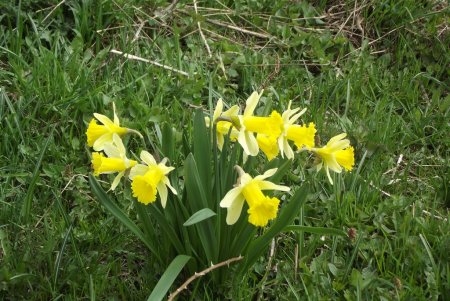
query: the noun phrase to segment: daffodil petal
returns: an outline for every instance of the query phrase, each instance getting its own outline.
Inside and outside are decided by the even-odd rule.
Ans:
[[[269,181],[260,181],[259,180],[258,185],[261,190],[269,190],[286,191],[284,192],[290,191],[290,187],[282,185],[278,185],[273,183]]]
[[[150,165],[155,165],[157,164],[154,158],[149,152],[144,150],[145,151],[141,151],[140,157],[142,161],[146,163],[147,165],[152,166]]]
[[[240,216],[244,203],[244,196],[240,194],[239,194],[231,205],[227,210],[226,224],[230,225],[236,223]]]
[[[231,108],[226,111],[221,114],[228,117],[230,117],[237,116],[239,112],[239,106],[235,105],[234,104]]]
[[[325,166],[325,168],[328,179],[332,186],[334,184],[330,174],[328,166]]]
[[[115,189],[120,182],[120,181],[124,174],[123,170],[121,173],[120,171],[114,179],[112,183],[111,188],[112,191],[115,190]]]
[[[235,187],[228,192],[221,201],[220,203],[220,207],[224,208],[228,208],[232,206],[232,205],[236,200],[241,193],[242,189],[241,187]]]
[[[104,149],[104,145],[107,143],[113,142],[112,141],[112,134],[110,133],[106,133],[98,138],[94,143],[93,145],[93,149],[96,151],[101,151]]]
[[[145,175],[148,170],[149,170],[148,166],[142,164],[138,164],[131,168],[129,175],[129,179],[131,180],[136,176],[140,175],[141,176]]]
[[[114,121],[113,121],[115,125],[120,126],[120,122],[118,117],[116,113],[116,107],[114,101],[113,104],[113,109]]]
[[[172,187],[169,179],[167,178],[169,177],[164,177],[162,180],[165,185],[169,188],[174,195],[177,195],[177,192],[174,187]]]
[[[223,107],[223,102],[221,98],[220,98],[217,103],[213,114],[213,121],[214,121],[218,118],[219,118],[222,113]]]
[[[261,94],[259,94],[255,91],[254,91],[247,100],[246,103],[246,107],[244,111],[244,116],[249,116],[253,115],[253,113],[257,105],[262,94],[262,91]]]
[[[168,193],[166,185],[161,181],[157,184],[157,190],[161,200],[162,207],[165,208],[166,206]]]
[[[111,121],[111,119],[104,115],[96,113],[94,113],[94,117],[98,120],[104,125],[109,127],[114,125],[113,121]]]
[[[120,158],[121,156],[121,154],[116,146],[112,143],[105,143],[103,149],[103,150],[108,157],[113,158]]]
[[[294,157],[294,153],[291,147],[286,139],[283,141],[284,147],[283,147],[287,158],[289,159],[293,159]]]
[[[272,168],[274,169],[270,169],[266,171],[261,175],[256,176],[254,179],[263,180],[272,176],[276,173],[278,168]]]
[[[125,156],[126,152],[126,150],[122,140],[118,134],[114,133],[113,136],[113,141],[118,150],[121,155]]]
[[[255,156],[258,154],[259,148],[257,141],[253,134],[249,132],[245,131],[241,131],[239,134],[238,139],[239,143],[240,143],[244,150],[248,155]]]

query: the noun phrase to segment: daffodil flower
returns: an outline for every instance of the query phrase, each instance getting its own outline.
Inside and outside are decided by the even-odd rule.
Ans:
[[[326,170],[327,176],[331,184],[333,184],[333,181],[330,175],[330,169],[335,172],[340,173],[343,167],[346,171],[351,171],[354,165],[354,148],[350,145],[350,141],[347,139],[343,139],[346,137],[346,133],[342,133],[330,139],[326,146],[319,148],[312,148],[311,151],[318,155],[323,161],[317,165],[317,171],[319,171],[323,166]]]
[[[274,153],[277,153],[276,149],[273,149],[273,144],[270,143],[279,137],[282,132],[283,121],[281,115],[276,111],[274,111],[267,117],[252,116],[254,111],[262,93],[253,92],[251,96],[247,99],[244,114],[239,116],[240,125],[239,130],[238,140],[243,148],[246,155],[255,156],[258,154],[260,145],[268,157],[272,157]],[[259,142],[257,138],[255,138],[254,133],[260,135]]]
[[[259,95],[255,90],[246,101],[246,107],[243,114],[239,116],[240,124],[239,132],[238,137],[238,141],[242,147],[246,155],[256,156],[258,154],[259,150],[258,144],[256,139],[253,133],[245,129],[244,119],[247,118],[252,117],[255,109],[258,103],[263,91]]]
[[[305,146],[310,147],[314,147],[314,136],[316,131],[313,123],[310,123],[309,127],[299,125],[294,123],[306,112],[306,108],[300,111],[301,108],[291,109],[291,102],[289,102],[288,109],[283,112],[282,116],[283,124],[282,129],[282,133],[278,139],[278,146],[280,151],[283,158],[285,154],[288,159],[294,159],[294,153],[288,141],[289,140],[293,141],[299,149]]]
[[[138,201],[146,205],[156,201],[156,193],[158,193],[161,199],[161,203],[164,209],[165,208],[168,194],[167,187],[171,190],[173,194],[177,195],[176,190],[171,186],[170,181],[166,175],[175,169],[172,167],[166,166],[167,159],[165,158],[158,164],[152,155],[146,151],[142,151],[140,155],[141,160],[147,165],[137,164],[131,169],[129,177],[132,181],[132,188],[133,196],[138,199]]]
[[[236,166],[240,176],[237,185],[227,193],[220,203],[221,208],[227,208],[227,214],[226,221],[228,225],[234,224],[239,219],[245,200],[247,203],[249,208],[247,212],[249,214],[248,221],[253,225],[262,227],[267,225],[268,221],[275,218],[277,214],[279,202],[280,202],[278,198],[265,196],[262,191],[265,190],[270,190],[289,191],[290,187],[275,184],[265,179],[274,175],[277,169],[270,169],[263,174],[252,178],[249,174],[244,172],[239,166]]]
[[[128,133],[133,133],[138,134],[142,139],[142,135],[138,132],[134,130],[122,127],[120,125],[119,119],[116,113],[115,105],[113,102],[113,106],[114,122],[106,116],[98,113],[94,113],[94,118],[90,122],[88,128],[86,132],[87,138],[87,142],[88,146],[93,147],[95,151],[102,151],[107,143],[111,143],[113,140],[113,134],[116,134],[120,136],[123,136]],[[96,119],[101,123],[102,124],[97,123]]]
[[[231,141],[236,141],[238,136],[238,132],[235,127],[233,127],[232,121],[234,117],[236,120],[239,112],[239,107],[236,105],[232,106],[232,107],[223,113],[223,103],[222,99],[219,99],[213,114],[213,123],[216,123],[217,141],[218,149],[222,150],[224,142],[224,137],[230,133],[230,137]],[[212,125],[209,117],[205,117],[205,122],[208,127]],[[231,121],[220,120],[221,116],[224,119],[228,119]],[[231,132],[229,131],[231,127]]]
[[[92,166],[94,170],[94,175],[98,176],[101,174],[109,174],[118,172],[111,186],[111,190],[115,189],[123,176],[126,170],[136,165],[138,161],[131,160],[126,157],[126,150],[121,139],[118,135],[114,133],[112,137],[112,143],[105,143],[103,150],[106,154],[106,158],[101,152],[92,152]]]

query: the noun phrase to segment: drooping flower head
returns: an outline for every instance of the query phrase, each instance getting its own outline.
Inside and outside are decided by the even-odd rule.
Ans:
[[[346,133],[342,133],[330,139],[326,146],[319,148],[312,148],[311,151],[318,155],[323,161],[317,165],[318,172],[323,166],[326,170],[327,176],[331,184],[333,184],[333,181],[330,175],[329,171],[330,169],[335,172],[340,173],[343,167],[346,171],[351,171],[354,165],[354,148],[350,145],[350,141],[347,139],[343,139],[346,137]]]
[[[223,113],[223,103],[222,99],[219,99],[213,114],[213,123],[216,123],[216,127],[217,143],[219,149],[222,150],[224,142],[224,137],[230,133],[230,137],[231,141],[236,141],[238,136],[238,132],[233,125],[232,120],[237,118],[239,111],[239,107],[236,105],[232,106],[232,107]],[[208,127],[212,125],[209,117],[205,117],[205,122]],[[229,121],[225,120],[218,120],[221,119],[229,119]],[[231,132],[229,131],[231,127]]]
[[[140,158],[146,164],[137,164],[131,169],[129,177],[132,181],[132,188],[133,196],[137,198],[140,203],[147,204],[155,202],[157,193],[159,194],[163,208],[165,208],[168,194],[167,187],[171,190],[173,194],[177,194],[176,190],[171,186],[169,178],[167,176],[175,167],[166,166],[167,159],[165,158],[158,164],[152,155],[146,151],[141,151]]]
[[[90,122],[88,128],[86,132],[88,146],[93,147],[95,151],[102,151],[107,143],[112,143],[113,139],[113,134],[116,134],[120,136],[123,136],[128,133],[133,133],[138,134],[142,139],[142,135],[138,132],[134,130],[126,128],[120,126],[120,122],[118,117],[116,113],[115,105],[113,102],[113,108],[114,122],[106,116],[98,113],[94,113],[94,117]],[[102,124],[97,123],[96,119],[101,123]]]
[[[115,133],[112,136],[112,142],[105,143],[102,150],[106,153],[106,157],[102,152],[93,152],[91,161],[95,176],[102,174],[109,174],[118,172],[118,174],[113,181],[111,186],[111,190],[115,189],[123,176],[126,170],[136,165],[138,163],[134,160],[129,160],[126,155],[126,150],[120,137]]]
[[[236,187],[230,190],[225,196],[220,203],[221,208],[227,208],[227,213],[226,222],[230,225],[234,224],[239,219],[245,200],[250,208],[246,211],[249,215],[248,220],[253,225],[262,227],[267,225],[268,221],[275,218],[277,213],[280,200],[274,197],[269,197],[263,194],[262,190],[272,190],[289,191],[290,187],[275,184],[265,179],[274,175],[277,169],[270,169],[263,174],[252,178],[249,174],[244,172],[239,166],[236,166],[240,175]]]

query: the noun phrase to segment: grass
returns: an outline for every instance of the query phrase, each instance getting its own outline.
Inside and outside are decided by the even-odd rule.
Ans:
[[[202,1],[197,3],[197,14],[193,3],[182,1],[170,12],[162,10],[168,5],[163,1],[92,1],[66,2],[25,0],[0,5],[0,151],[0,297],[7,300],[106,299],[147,299],[162,272],[142,245],[101,207],[93,197],[87,178],[90,168],[84,132],[93,112],[109,112],[113,100],[118,107],[123,123],[140,130],[152,141],[157,141],[156,125],[169,121],[178,133],[190,124],[194,109],[200,106],[206,110],[221,96],[227,104],[241,104],[254,89],[265,88],[263,101],[277,109],[286,108],[289,100],[308,109],[305,121],[315,121],[322,142],[342,131],[347,132],[356,150],[356,169],[335,179],[335,186],[327,184],[325,174],[311,171],[311,162],[306,157],[295,161],[287,182],[299,186],[305,177],[321,178],[296,220],[297,225],[336,228],[350,232],[348,238],[289,232],[277,237],[272,251],[252,268],[241,285],[226,284],[228,290],[219,292],[199,280],[191,288],[192,300],[215,300],[219,295],[234,299],[283,300],[329,299],[446,300],[450,298],[449,145],[449,56],[448,5],[442,1],[282,1]],[[157,62],[188,73],[188,77],[142,61],[130,60],[109,52],[112,48]],[[131,215],[135,214],[133,206],[121,192],[115,197]],[[211,58],[199,32],[198,21],[212,53]]]

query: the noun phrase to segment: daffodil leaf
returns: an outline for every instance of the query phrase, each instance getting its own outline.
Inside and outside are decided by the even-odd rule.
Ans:
[[[150,295],[147,300],[150,301],[158,301],[163,300],[166,294],[181,271],[191,257],[186,255],[178,255],[170,264],[160,279]]]
[[[211,217],[216,215],[216,213],[210,209],[209,208],[206,208],[202,209],[193,214],[183,225],[184,226],[190,226],[200,222]]]
[[[130,219],[126,213],[111,200],[95,178],[91,173],[89,179],[92,191],[102,205],[111,213],[125,226],[143,242],[153,254],[157,259],[161,261],[159,254],[154,247],[153,242],[148,239],[134,222]]]

